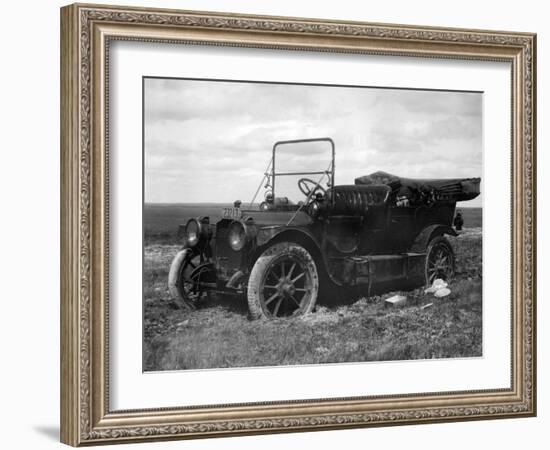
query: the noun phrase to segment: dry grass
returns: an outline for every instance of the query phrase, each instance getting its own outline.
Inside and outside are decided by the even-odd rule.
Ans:
[[[383,300],[394,293],[360,299],[348,305],[318,306],[316,312],[301,318],[267,321],[251,321],[247,319],[246,299],[237,297],[213,297],[199,310],[191,313],[176,309],[166,289],[166,278],[171,259],[177,250],[177,246],[151,245],[146,247],[145,271],[144,346],[144,370],[167,370],[312,364],[482,356],[482,299],[481,234],[479,228],[466,233],[452,242],[457,254],[457,279],[451,286],[452,294],[444,299],[437,299],[419,289],[403,292],[408,298],[408,305],[403,308],[385,308]],[[423,308],[427,303],[434,303],[431,307]]]

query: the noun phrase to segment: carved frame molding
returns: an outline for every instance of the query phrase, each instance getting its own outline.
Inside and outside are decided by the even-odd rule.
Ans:
[[[338,428],[527,416],[536,415],[535,267],[536,255],[535,69],[536,38],[534,34],[303,19],[75,4],[61,9],[61,141],[62,225],[61,272],[62,309],[61,352],[61,433],[62,441],[75,446],[151,439],[184,438],[314,430]],[[398,396],[261,403],[168,409],[113,412],[108,408],[108,301],[107,297],[108,213],[108,118],[107,101],[109,43],[114,39],[312,51],[345,52],[423,57],[510,61],[512,68],[512,248],[512,387],[504,390],[414,394]]]

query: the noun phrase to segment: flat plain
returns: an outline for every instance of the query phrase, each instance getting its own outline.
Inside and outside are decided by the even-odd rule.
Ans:
[[[382,292],[367,297],[359,294],[318,305],[313,313],[306,316],[288,319],[250,321],[247,314],[247,303],[245,297],[213,295],[196,311],[190,312],[179,309],[168,293],[167,278],[171,260],[181,247],[177,237],[178,226],[192,217],[209,216],[213,223],[219,219],[222,204],[145,204],[144,209],[143,339],[143,370],[150,371],[314,364],[352,362],[474,357],[482,356],[482,209],[459,207],[463,212],[465,227],[459,237],[449,237],[456,254],[456,276],[450,286],[451,295],[440,299],[424,292],[424,287],[405,291]],[[407,296],[407,306],[399,308],[387,308],[384,299],[396,294]]]

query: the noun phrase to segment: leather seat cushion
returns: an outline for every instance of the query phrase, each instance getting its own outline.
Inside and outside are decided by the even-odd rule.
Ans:
[[[385,205],[387,202],[391,192],[391,188],[386,185],[342,185],[335,186],[327,191],[327,199],[330,211],[332,215],[362,215],[366,214],[370,207]]]

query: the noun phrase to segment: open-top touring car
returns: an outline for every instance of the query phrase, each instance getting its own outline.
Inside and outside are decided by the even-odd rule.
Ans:
[[[371,286],[402,280],[419,284],[431,284],[437,277],[449,281],[454,275],[455,259],[453,248],[444,235],[458,235],[452,226],[456,202],[473,199],[479,195],[480,178],[448,179],[408,179],[381,172],[357,178],[354,185],[335,185],[335,147],[331,138],[278,141],[273,147],[271,160],[256,195],[264,185],[266,192],[259,206],[254,200],[244,209],[240,200],[222,211],[222,219],[213,224],[208,217],[193,218],[179,228],[183,247],[174,258],[169,273],[169,290],[174,297],[183,307],[194,308],[209,291],[246,294],[251,318],[269,318],[300,315],[312,311],[320,294],[335,288],[355,287],[370,292]],[[329,151],[329,163],[327,169],[283,172],[276,157],[281,147],[299,144],[323,144]],[[297,186],[303,197],[296,203],[278,193],[281,180],[290,176],[298,177]]]

